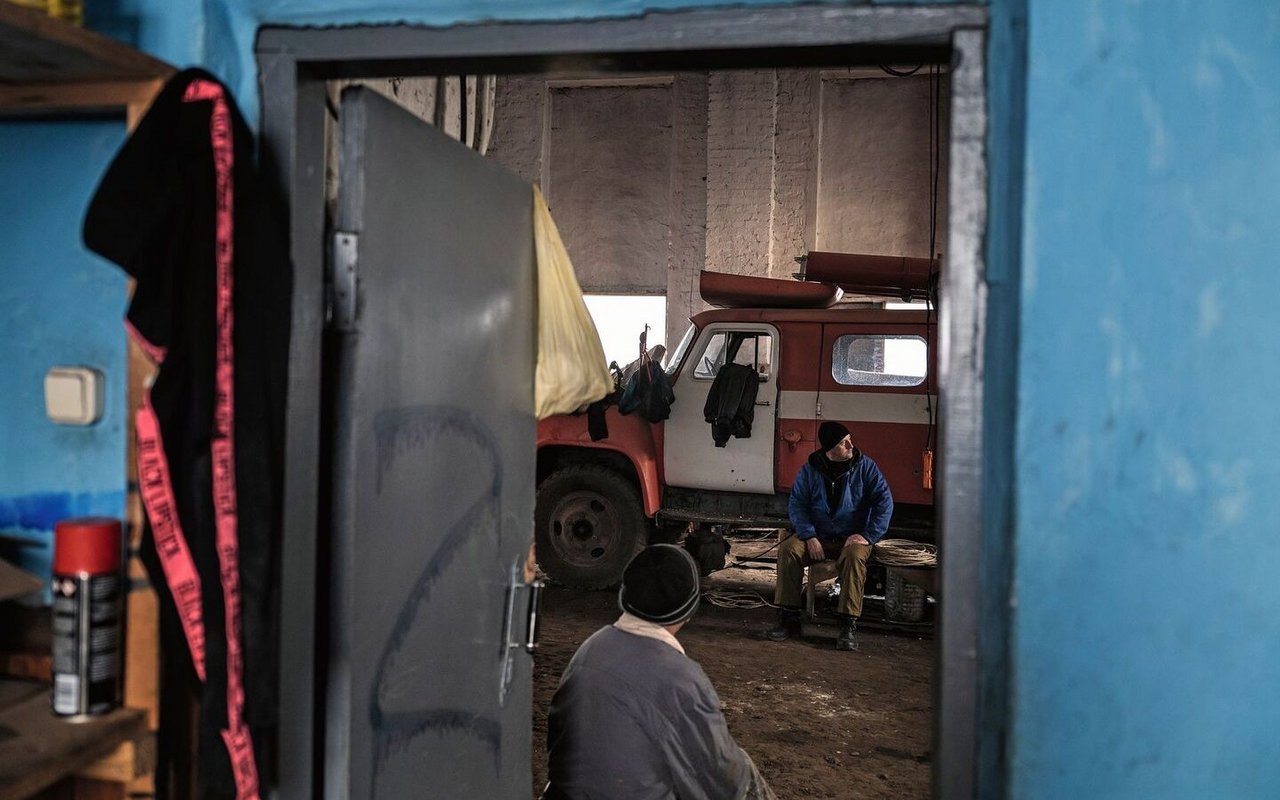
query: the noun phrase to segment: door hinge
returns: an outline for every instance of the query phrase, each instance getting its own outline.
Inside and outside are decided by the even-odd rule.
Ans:
[[[335,231],[332,242],[331,262],[332,268],[330,321],[333,328],[340,331],[350,331],[355,329],[358,309],[357,295],[358,283],[358,255],[359,235],[353,232]]]
[[[524,555],[517,558],[511,569],[507,590],[502,641],[499,699],[500,706],[504,705],[509,689],[514,677],[516,654],[522,650],[531,656],[536,650],[542,596],[544,583],[541,579],[526,583],[524,576]],[[519,607],[518,597],[525,595],[526,603],[522,611]]]

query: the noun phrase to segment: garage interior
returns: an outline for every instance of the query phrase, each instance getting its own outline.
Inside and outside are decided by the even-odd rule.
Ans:
[[[836,67],[828,65],[671,71],[555,69],[532,75],[453,75],[334,80],[327,82],[327,217],[338,218],[339,111],[343,89],[364,85],[542,189],[560,230],[584,294],[665,299],[666,320],[654,320],[648,343],[678,343],[692,315],[709,308],[697,290],[700,270],[789,280],[800,268],[796,258],[814,250],[914,256],[939,255],[947,236],[950,81],[947,64],[929,61]],[[776,648],[758,637],[773,618],[771,550],[758,542],[774,532],[744,531],[735,541],[728,568],[705,579],[707,599],[694,624],[682,635],[715,684],[740,745],[757,757],[779,797],[928,796],[931,790],[936,656],[932,608],[924,625],[871,624],[859,654],[838,654],[820,627],[814,637]],[[615,592],[583,592],[552,585],[547,590],[533,681],[533,797],[546,785],[546,709],[563,669],[579,642],[616,617]],[[884,307],[886,298],[850,295],[843,302],[849,307]]]

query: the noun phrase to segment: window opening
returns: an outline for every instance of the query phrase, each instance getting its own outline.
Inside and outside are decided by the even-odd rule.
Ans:
[[[910,387],[921,385],[927,376],[927,344],[922,336],[867,335],[853,334],[839,336],[833,346],[832,359],[832,377],[837,383],[847,386]]]
[[[661,345],[665,348],[664,335],[666,320],[666,297],[654,296],[586,294],[584,299],[600,337],[604,352],[606,363],[615,362],[620,366],[625,366],[638,358],[638,343],[640,334],[648,324],[649,328],[647,343],[650,348]]]
[[[772,365],[771,351],[772,347],[772,338],[768,333],[734,332],[720,332],[713,335],[694,370],[694,378],[709,380],[714,378],[724,364],[730,362],[754,367],[762,383],[770,380]]]

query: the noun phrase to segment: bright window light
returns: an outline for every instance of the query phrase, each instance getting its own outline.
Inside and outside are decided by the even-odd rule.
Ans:
[[[639,336],[647,323],[649,329],[647,342],[650,348],[658,344],[665,344],[665,326],[666,300],[664,296],[608,295],[588,295],[583,296],[600,336],[607,361],[616,361],[622,368],[638,357]]]

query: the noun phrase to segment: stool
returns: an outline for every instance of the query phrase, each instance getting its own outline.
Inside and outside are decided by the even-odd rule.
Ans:
[[[817,621],[815,610],[816,588],[818,584],[838,577],[838,565],[836,561],[829,560],[808,565],[805,569],[804,590],[804,621],[812,623]]]
[[[803,593],[804,599],[803,622],[811,624],[817,623],[817,617],[815,611],[816,588],[818,584],[831,580],[838,577],[838,564],[835,559],[806,565],[805,570]],[[791,530],[781,527],[776,531],[779,544],[791,535]],[[828,629],[823,627],[821,635],[828,635]]]

